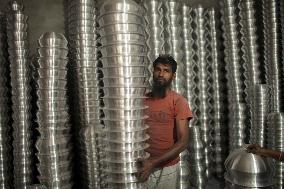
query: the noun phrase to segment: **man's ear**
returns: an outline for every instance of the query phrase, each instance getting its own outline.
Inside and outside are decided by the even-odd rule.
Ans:
[[[176,78],[176,73],[173,73],[173,78],[172,76],[173,80]]]

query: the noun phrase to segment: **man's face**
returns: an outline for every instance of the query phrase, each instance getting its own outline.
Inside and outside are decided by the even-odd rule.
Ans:
[[[171,83],[175,76],[175,73],[172,72],[172,68],[171,65],[167,64],[163,64],[159,63],[154,67],[153,76],[154,84],[157,86],[162,87],[166,87],[170,86]]]

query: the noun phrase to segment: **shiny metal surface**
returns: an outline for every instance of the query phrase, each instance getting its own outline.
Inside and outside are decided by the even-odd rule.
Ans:
[[[126,77],[104,77],[103,80],[104,85],[109,86],[113,86],[122,85],[126,86],[137,85],[142,85],[146,84],[147,80],[147,79],[142,73],[142,76],[136,75],[138,76]]]
[[[139,76],[147,76],[148,72],[147,67],[143,65],[136,65],[134,66],[118,66],[104,67],[100,69],[105,77],[124,77]]]
[[[144,97],[136,96],[129,96],[124,98],[122,97],[109,96],[105,96],[102,98],[104,105],[104,107],[123,108],[139,107],[143,106],[145,99]]]
[[[102,44],[106,44],[121,43],[126,43],[133,44],[131,43],[144,45],[143,43],[145,39],[145,36],[138,33],[114,33],[116,34],[112,34],[103,36],[99,39]]]
[[[124,54],[124,53],[129,54],[141,54],[145,53],[146,50],[144,45],[142,43],[142,45],[138,43],[118,43],[114,45],[101,46],[100,48],[100,52],[101,52],[103,56],[107,56],[111,54],[111,55]]]
[[[141,107],[128,109],[122,108],[124,109],[120,108],[102,108],[103,113],[104,111],[105,117],[105,118],[114,119],[121,119],[138,118],[143,117],[145,114],[145,109],[147,109],[148,108],[144,106]]]
[[[230,153],[228,157],[225,162],[226,172],[225,179],[231,183],[243,186],[250,187],[263,187],[270,186],[274,184],[273,176],[275,167],[273,160],[269,158],[261,156],[246,152],[246,148],[245,146],[242,148],[240,148]]]
[[[125,97],[134,96],[144,96],[144,95],[146,91],[146,86],[140,85],[136,86],[134,86],[128,87],[129,88],[123,86],[111,87],[106,86],[103,88],[105,97],[106,96],[111,96],[109,95],[116,96],[121,96]]]
[[[141,55],[120,55],[104,56],[100,58],[100,60],[105,67],[118,66],[124,66],[141,65],[145,65],[146,63],[146,57],[140,54]]]
[[[139,14],[128,13],[114,12],[116,13],[112,13],[101,15],[98,19],[99,26],[100,25],[107,25],[115,23],[122,23],[126,22],[128,23],[143,24],[144,20]]]
[[[0,161],[0,187],[4,189],[5,188],[11,188],[11,182],[13,178],[13,166],[10,166],[13,164],[12,159],[13,154],[11,137],[8,136],[11,132],[7,126],[10,119],[9,111],[11,111],[11,107],[9,105],[8,107],[9,99],[7,96],[9,90],[7,87],[7,81],[5,75],[7,75],[8,67],[8,59],[4,57],[8,56],[7,55],[4,49],[6,48],[5,37],[4,33],[5,29],[5,24],[4,26],[5,20],[4,13],[0,11],[0,67],[1,72],[0,81],[0,106],[6,108],[0,108],[0,149],[1,147],[0,156],[1,156]],[[11,44],[11,42],[8,43]]]
[[[13,184],[15,188],[22,187],[26,187],[32,183],[33,176],[32,163],[33,165],[32,156],[32,142],[31,137],[32,133],[31,128],[31,112],[30,95],[30,88],[29,83],[30,79],[28,59],[27,38],[27,17],[24,12],[23,5],[15,1],[11,1],[6,14],[7,19],[6,22],[6,29],[8,45],[5,49],[8,49],[10,66],[10,74],[11,78],[10,82],[12,99],[12,116],[13,120],[12,128],[15,128],[13,132],[13,162],[10,162],[11,167],[14,167],[14,180]]]
[[[110,34],[121,33],[129,33],[127,32],[134,33],[138,33],[142,35],[146,33],[145,32],[143,27],[144,26],[140,24],[122,23],[114,23],[116,24],[112,24],[100,27],[99,29],[100,31],[100,35],[103,36]]]
[[[38,52],[40,57],[38,61],[39,65],[37,69],[36,81],[37,91],[37,98],[38,96],[37,105],[38,109],[36,114],[39,127],[38,130],[40,135],[36,142],[35,146],[38,152],[37,157],[39,161],[37,168],[40,174],[39,179],[41,184],[43,184],[49,188],[71,188],[72,184],[69,179],[72,177],[72,156],[71,152],[73,147],[71,141],[71,128],[69,124],[69,119],[66,88],[67,82],[67,41],[63,35],[51,32],[42,35],[39,39],[39,47]],[[67,178],[68,183],[64,182]]]
[[[104,114],[103,122],[105,126],[102,146],[105,151],[104,166],[103,171],[107,176],[104,182],[108,183],[108,187],[113,186],[113,188],[127,186],[140,188],[141,184],[136,181],[138,181],[133,174],[127,174],[138,172],[140,167],[135,161],[139,155],[145,154],[144,150],[149,146],[145,143],[149,137],[146,133],[147,126],[144,126],[144,112],[143,99],[147,84],[146,78],[148,74],[146,59],[146,34],[144,28],[145,23],[142,12],[143,8],[132,1],[119,0],[114,2],[106,0],[100,8],[99,24],[100,26],[99,31],[101,47],[99,49],[101,56],[99,61],[102,65],[100,71],[103,75],[101,90],[102,89],[104,96],[102,99],[105,107],[101,108]]]

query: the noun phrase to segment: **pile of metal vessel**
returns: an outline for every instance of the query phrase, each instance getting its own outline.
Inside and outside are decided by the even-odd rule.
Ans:
[[[8,54],[7,49],[6,37],[4,33],[6,29],[5,27],[4,13],[0,12],[0,89],[1,93],[0,98],[0,140],[0,148],[2,149],[0,152],[1,159],[0,160],[0,188],[9,188],[12,186],[13,174],[12,176],[13,163],[12,156],[13,154],[11,142],[12,142],[11,133],[11,128],[9,128],[11,120],[10,117],[11,112],[10,101],[10,92],[8,76],[9,72],[9,67],[7,57]]]
[[[70,90],[70,94],[72,106],[72,121],[75,123],[74,132],[75,130],[76,150],[81,151],[76,157],[79,162],[77,170],[81,173],[77,176],[81,178],[81,183],[86,188],[96,188],[101,186],[100,160],[101,156],[99,146],[99,142],[101,131],[100,117],[99,78],[97,59],[98,59],[96,22],[97,14],[95,1],[91,0],[67,0],[67,31],[69,43],[69,59],[70,61],[68,67],[68,85]]]
[[[38,131],[40,135],[37,139],[36,144],[38,162],[37,167],[39,174],[38,179],[41,184],[43,184],[49,188],[58,189],[60,188],[71,189],[73,185],[73,170],[72,151],[73,145],[72,141],[71,126],[69,122],[69,118],[67,102],[67,77],[67,56],[68,50],[67,45],[67,41],[63,35],[52,32],[49,32],[42,35],[38,41],[39,42],[38,55],[38,64],[36,80],[37,86],[37,104],[38,108],[37,115]]]
[[[11,1],[7,15],[7,29],[8,49],[10,65],[11,88],[12,94],[12,109],[13,113],[12,117],[13,121],[12,125],[13,129],[13,150],[14,182],[14,188],[20,188],[32,184],[34,175],[33,170],[33,158],[34,153],[32,146],[31,117],[31,89],[29,85],[30,83],[30,70],[28,58],[28,46],[27,21],[28,17],[23,13],[23,7],[15,1]]]
[[[101,46],[99,49],[102,55],[100,59],[102,66],[100,70],[103,75],[103,85],[102,89],[104,94],[102,98],[104,106],[102,108],[104,115],[103,121],[105,126],[103,142],[105,157],[102,161],[104,162],[104,166],[103,171],[107,174],[106,181],[108,184],[108,188],[146,188],[145,184],[138,181],[136,174],[141,168],[141,163],[138,162],[138,158],[147,158],[148,154],[144,151],[148,146],[145,141],[150,137],[145,133],[148,126],[144,124],[146,117],[144,113],[147,107],[144,106],[145,94],[148,78],[148,70],[146,62],[146,47],[145,24],[143,16],[143,8],[133,1],[127,0],[121,0],[115,1],[109,0],[104,2],[100,9],[100,14],[98,18],[100,39]]]

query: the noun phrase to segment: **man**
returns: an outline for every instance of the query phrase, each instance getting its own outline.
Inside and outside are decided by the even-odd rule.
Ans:
[[[177,164],[179,160],[179,154],[188,146],[188,122],[192,116],[192,114],[189,108],[188,103],[184,97],[171,90],[170,86],[172,81],[175,77],[175,73],[177,68],[177,63],[171,56],[165,55],[160,55],[153,63],[154,70],[153,73],[153,87],[151,92],[146,95],[148,97],[145,101],[145,103],[148,107],[146,113],[149,117],[146,121],[149,126],[148,133],[150,137],[149,141],[150,147],[146,150],[150,155],[149,159],[142,161],[143,166],[141,172],[139,172],[139,177],[142,182],[147,180],[148,189],[175,189],[177,185]]]

